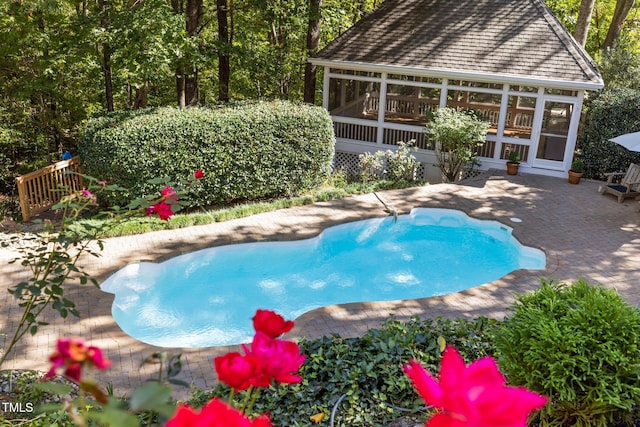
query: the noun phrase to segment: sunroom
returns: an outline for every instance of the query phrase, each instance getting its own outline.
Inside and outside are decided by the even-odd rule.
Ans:
[[[309,61],[323,68],[323,105],[332,115],[336,137],[336,166],[351,168],[357,165],[359,153],[392,148],[400,141],[415,140],[418,150],[415,155],[422,164],[419,176],[432,182],[440,180],[436,157],[424,132],[429,120],[429,113],[446,106],[473,109],[491,125],[484,144],[477,149],[482,169],[503,168],[509,153],[515,151],[521,156],[521,172],[565,177],[573,159],[585,91],[602,89],[603,81],[593,61],[565,29],[541,0],[386,0]]]

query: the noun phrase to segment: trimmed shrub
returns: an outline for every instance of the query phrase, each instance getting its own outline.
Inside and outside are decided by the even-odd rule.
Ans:
[[[640,91],[628,89],[619,89],[617,90],[603,91],[599,96],[588,103],[587,113],[583,132],[578,144],[584,163],[586,177],[597,179],[604,179],[604,173],[619,171],[626,171],[630,163],[640,163],[640,154],[632,152],[613,142],[608,140],[614,137],[631,132],[640,131]]]
[[[485,141],[487,131],[490,127],[490,123],[482,121],[474,110],[462,110],[449,107],[438,109],[434,114],[426,129],[426,133],[435,144],[435,150],[439,167],[446,182],[455,182],[460,179],[462,171],[466,168],[473,168],[477,161],[477,150]]]
[[[550,402],[539,414],[539,426],[603,426],[614,425],[613,418],[622,417],[640,403],[640,311],[624,302],[616,291],[590,285],[583,279],[570,285],[542,281],[542,285],[537,291],[519,296],[512,316],[506,319],[495,335],[495,344],[500,368],[512,385],[524,386],[550,398]]]
[[[84,173],[120,185],[130,190],[117,195],[121,198],[108,203],[124,204],[128,200],[154,194],[158,189],[146,182],[153,178],[166,176],[171,180],[184,180],[190,177],[196,169],[204,169],[206,176],[191,191],[193,204],[206,205],[295,194],[319,185],[329,176],[334,152],[334,138],[332,122],[326,110],[318,107],[281,101],[255,101],[234,103],[202,108],[181,108],[166,107],[106,114],[89,120],[84,127],[79,147]]]
[[[327,418],[342,395],[346,397],[335,409],[335,426],[389,426],[409,409],[424,419],[423,402],[402,370],[402,366],[415,357],[433,373],[438,371],[441,360],[440,341],[444,340],[457,348],[468,363],[493,352],[488,337],[498,325],[497,321],[482,317],[474,320],[412,319],[404,323],[393,319],[388,321],[379,329],[372,329],[359,338],[324,337],[311,340],[302,339],[299,344],[301,352],[308,355],[300,371],[303,381],[297,384],[280,385],[263,390],[256,402],[254,413],[270,413],[274,426],[310,426],[309,416],[320,413],[325,414]],[[230,394],[225,384],[219,384],[210,392],[196,393],[190,404],[200,406],[213,396],[225,398]]]

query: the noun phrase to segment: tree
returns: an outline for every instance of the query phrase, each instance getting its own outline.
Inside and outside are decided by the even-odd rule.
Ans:
[[[189,51],[179,58],[176,70],[176,85],[178,106],[195,105],[199,104],[199,84],[198,67],[194,62],[193,53],[190,48],[185,50]],[[200,34],[201,28],[200,22],[203,15],[203,0],[186,0],[186,8],[183,0],[171,0],[171,5],[173,10],[176,14],[185,18],[185,23],[186,35],[188,42],[188,47],[198,43],[197,40]]]
[[[634,5],[635,0],[616,0],[615,10],[606,36],[602,46],[602,50],[606,50],[612,48],[618,39],[630,11]]]
[[[185,20],[184,15],[177,16],[166,0],[143,0],[124,5],[123,9],[113,14],[111,26],[112,52],[112,63],[123,87],[128,88],[128,108],[141,108],[148,105],[151,92],[160,88],[159,93],[160,100],[153,102],[164,104],[176,98],[165,91],[169,85],[173,86],[178,59],[178,52],[184,51],[184,47],[187,43],[185,32]]]
[[[114,111],[113,89],[111,57],[111,47],[108,41],[104,41],[101,43],[102,49],[102,57],[101,66],[104,78],[105,92],[105,102],[107,111]],[[103,33],[108,32],[109,21],[107,4],[108,0],[98,0],[98,13],[100,17],[100,26]]]
[[[228,20],[229,10],[227,0],[216,0],[217,10],[218,34],[218,100],[225,102],[229,101],[230,67],[230,63],[229,56],[231,48],[231,41],[229,31],[229,18]]]
[[[577,42],[583,47],[585,47],[593,11],[595,4],[595,0],[581,0],[575,29],[574,36]]]
[[[307,56],[309,57],[314,55],[317,51],[320,37],[321,19],[321,14],[322,0],[309,0],[309,15],[307,37]],[[311,103],[311,104],[315,103],[316,79],[316,65],[307,61],[305,68],[304,81],[304,102]]]

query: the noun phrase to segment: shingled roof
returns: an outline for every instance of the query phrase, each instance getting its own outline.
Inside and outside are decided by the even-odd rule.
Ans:
[[[408,68],[445,74],[449,72],[461,72],[506,80],[522,78],[560,83],[571,82],[571,87],[597,89],[603,86],[602,79],[593,61],[573,38],[541,0],[387,0],[319,52],[311,61],[320,64],[347,63],[353,65],[371,65]]]

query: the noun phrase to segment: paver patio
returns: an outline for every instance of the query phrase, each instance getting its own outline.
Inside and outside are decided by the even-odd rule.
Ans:
[[[516,271],[496,281],[465,291],[438,297],[415,300],[384,302],[366,302],[324,307],[302,315],[289,337],[316,337],[333,333],[345,336],[356,336],[381,323],[393,312],[398,319],[412,317],[475,317],[480,315],[501,318],[507,314],[515,292],[524,292],[536,288],[540,277],[571,281],[581,278],[616,289],[633,305],[640,305],[640,213],[634,200],[619,205],[613,197],[598,195],[598,182],[584,180],[577,186],[560,179],[533,175],[507,176],[501,171],[491,171],[458,185],[443,184],[400,190],[380,192],[380,196],[404,214],[414,207],[438,207],[459,209],[474,217],[497,220],[513,228],[513,234],[523,244],[543,249],[548,257],[545,271]],[[100,282],[127,264],[142,261],[160,262],[177,255],[212,246],[250,241],[303,239],[316,235],[323,229],[334,224],[385,215],[374,195],[370,194],[256,215],[246,218],[185,229],[149,233],[145,235],[108,239],[101,257],[82,260],[88,269]],[[113,296],[92,286],[73,283],[67,286],[66,295],[77,304],[82,317],[63,320],[51,315],[47,320],[51,322],[34,337],[25,337],[3,368],[48,369],[48,358],[59,336],[81,336],[104,350],[114,364],[108,371],[99,373],[99,380],[113,384],[116,394],[128,393],[153,375],[154,367],[139,368],[141,361],[152,353],[163,349],[141,343],[122,332],[110,315]],[[211,387],[216,382],[211,359],[238,346],[201,349],[166,349],[183,355],[183,370],[180,378],[201,388]],[[6,249],[0,255],[0,292],[1,332],[7,333],[13,330],[19,315],[16,303],[5,289],[28,277],[18,264],[6,264],[15,254]],[[187,390],[176,390],[174,396],[183,399],[189,394]],[[512,222],[510,218],[519,218],[523,222]]]

